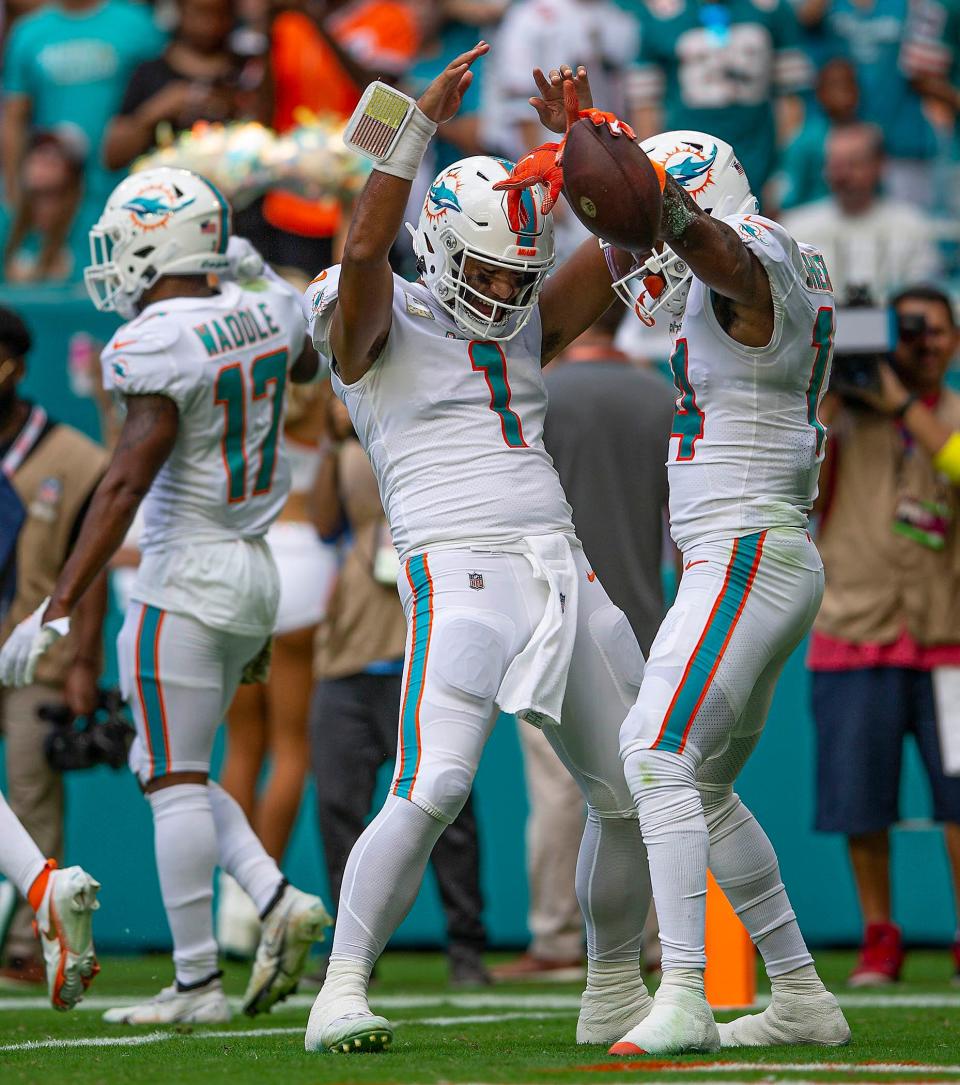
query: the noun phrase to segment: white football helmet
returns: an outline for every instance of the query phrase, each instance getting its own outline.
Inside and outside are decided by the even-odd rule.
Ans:
[[[425,284],[464,332],[479,339],[506,340],[515,336],[526,323],[538,301],[543,282],[555,260],[552,218],[542,210],[544,194],[539,185],[522,192],[516,221],[511,218],[507,191],[493,191],[493,184],[508,177],[514,164],[491,156],[475,156],[458,161],[438,175],[428,191],[416,230],[408,223],[419,272]],[[487,296],[469,285],[465,278],[465,265],[468,258],[481,264],[522,273],[524,284],[511,303]]]
[[[163,275],[223,273],[229,270],[227,247],[231,231],[231,213],[227,201],[212,183],[196,173],[183,169],[162,167],[127,176],[112,192],[96,225],[90,230],[91,264],[85,270],[85,284],[95,307],[103,311],[115,311],[128,320],[137,315],[139,298]]]
[[[746,175],[731,146],[724,141],[702,132],[682,130],[663,133],[644,141],[641,146],[650,159],[661,164],[665,170],[694,200],[707,213],[719,219],[730,215],[758,213],[758,203],[750,188]],[[692,273],[684,261],[665,244],[663,251],[636,262],[629,272],[613,282],[614,288],[625,303],[648,326],[654,326],[656,313],[662,310],[677,320],[682,316],[688,295]]]

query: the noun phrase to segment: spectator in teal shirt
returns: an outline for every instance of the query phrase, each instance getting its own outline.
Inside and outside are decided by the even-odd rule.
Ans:
[[[906,34],[910,0],[832,0],[824,22],[830,35],[843,43],[856,68],[861,100],[860,114],[863,120],[875,124],[883,131],[887,158],[885,187],[889,196],[929,208],[934,198],[933,167],[938,148],[937,136],[924,112],[922,99],[901,67],[901,45]]]
[[[131,72],[140,62],[158,55],[165,45],[165,35],[154,25],[149,7],[118,0],[59,0],[16,21],[7,40],[3,60],[2,160],[5,199],[10,206],[16,205],[21,168],[31,131],[73,125],[84,134],[89,148],[85,171],[84,208],[99,209],[120,175],[106,171],[99,154],[104,131],[119,106]]]

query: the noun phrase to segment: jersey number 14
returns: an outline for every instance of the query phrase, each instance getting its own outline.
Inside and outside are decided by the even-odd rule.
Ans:
[[[248,467],[247,454],[247,396],[249,383],[252,403],[270,397],[271,419],[260,445],[252,495],[267,494],[271,489],[276,462],[277,446],[282,415],[287,370],[288,352],[283,349],[257,357],[250,366],[249,381],[245,378],[242,362],[227,364],[218,372],[214,387],[214,403],[224,408],[224,430],[221,440],[222,455],[227,478],[228,503],[233,504],[246,500]]]

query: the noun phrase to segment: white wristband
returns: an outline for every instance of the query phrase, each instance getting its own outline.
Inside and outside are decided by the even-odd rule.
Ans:
[[[377,81],[368,86],[346,126],[343,137],[345,144],[373,162],[375,169],[408,180],[415,178],[429,141],[437,129],[437,124],[425,116],[413,99],[392,87]]]
[[[430,141],[437,129],[437,123],[429,119],[416,105],[412,114],[387,158],[375,165],[376,170],[404,179],[412,181],[416,176]]]

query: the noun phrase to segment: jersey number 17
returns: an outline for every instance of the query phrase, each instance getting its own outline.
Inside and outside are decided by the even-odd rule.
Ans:
[[[248,497],[247,482],[248,471],[247,448],[247,396],[250,391],[251,404],[269,397],[271,412],[270,424],[258,449],[249,450],[258,457],[252,495],[267,494],[272,487],[286,383],[288,354],[286,348],[259,356],[250,365],[249,380],[245,377],[243,363],[235,362],[222,367],[216,377],[214,388],[214,403],[223,407],[224,431],[221,440],[221,449],[227,480],[228,503],[232,504],[244,501]]]

